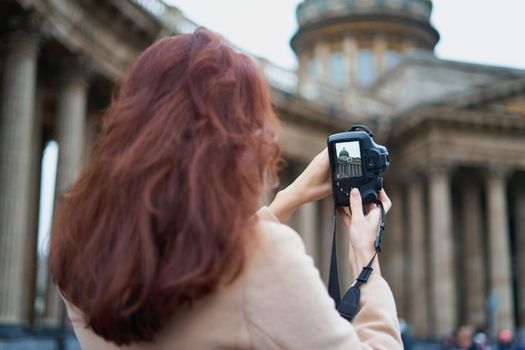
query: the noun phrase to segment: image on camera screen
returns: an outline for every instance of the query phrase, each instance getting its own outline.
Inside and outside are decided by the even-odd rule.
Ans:
[[[362,176],[361,154],[360,149],[359,141],[352,141],[350,142],[341,142],[335,144],[336,156],[336,178],[341,178],[358,177]]]

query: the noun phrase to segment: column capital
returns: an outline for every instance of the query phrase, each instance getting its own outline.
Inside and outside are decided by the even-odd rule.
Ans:
[[[403,177],[396,173],[388,173],[384,175],[384,182],[390,187],[401,187],[403,186],[405,182]]]
[[[20,54],[35,57],[38,51],[40,44],[44,41],[44,37],[40,29],[42,25],[42,18],[34,13],[27,15],[13,16],[7,21],[6,30],[2,35],[7,48],[10,50],[14,50]]]
[[[6,36],[5,40],[8,51],[16,54],[29,57],[34,58],[38,55],[38,51],[39,47],[41,41],[39,36],[33,33],[19,30],[17,31],[9,32]]]
[[[72,82],[82,84],[88,86],[91,81],[96,74],[95,69],[88,59],[80,54],[76,56],[70,56],[63,58],[58,61],[58,68],[60,76],[60,80],[62,84],[68,85]]]
[[[449,162],[437,161],[432,161],[423,168],[423,172],[429,177],[436,176],[450,176],[451,172],[455,169],[453,164]]]
[[[402,184],[406,184],[415,181],[422,181],[425,177],[425,167],[419,164],[407,166],[403,166],[396,163],[392,166],[392,169],[389,169],[386,176],[391,177],[395,180]]]
[[[484,177],[486,181],[491,180],[505,180],[509,177],[512,172],[512,170],[510,167],[496,164],[492,164],[487,167],[485,172]]]
[[[356,52],[358,47],[357,41],[356,41],[355,37],[347,35],[348,36],[345,36],[342,42],[342,49],[345,54],[352,54]]]

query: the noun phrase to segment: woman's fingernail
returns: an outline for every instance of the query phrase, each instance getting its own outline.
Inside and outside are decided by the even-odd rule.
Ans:
[[[359,193],[359,190],[357,188],[353,188],[351,192],[351,195],[354,197],[358,197]]]

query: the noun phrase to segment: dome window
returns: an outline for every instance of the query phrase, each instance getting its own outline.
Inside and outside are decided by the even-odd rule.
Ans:
[[[369,49],[359,49],[357,56],[357,83],[359,87],[366,87],[370,85],[375,79],[374,58],[373,52]]]
[[[328,67],[329,71],[329,80],[333,83],[338,86],[345,86],[347,82],[347,72],[345,68],[344,56],[342,52],[335,52],[330,55]]]

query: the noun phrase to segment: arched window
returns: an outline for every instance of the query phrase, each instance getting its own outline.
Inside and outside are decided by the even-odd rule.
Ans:
[[[372,51],[369,49],[359,49],[357,56],[357,83],[359,87],[365,87],[371,84],[375,80],[374,57]]]
[[[399,62],[400,58],[399,54],[397,51],[393,50],[388,50],[385,55],[385,60],[386,68],[388,69],[394,66]]]
[[[320,70],[319,63],[318,59],[314,58],[313,58],[309,60],[307,66],[308,75],[314,77],[319,77]]]
[[[344,54],[341,52],[336,52],[331,54],[329,58],[328,70],[329,70],[328,74],[329,80],[333,83],[338,86],[342,86],[346,85],[347,81],[347,73],[344,62]]]

